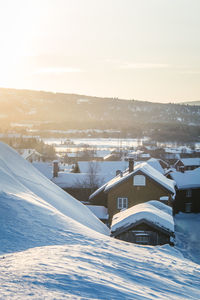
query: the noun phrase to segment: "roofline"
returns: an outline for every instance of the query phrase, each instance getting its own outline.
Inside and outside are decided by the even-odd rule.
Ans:
[[[133,175],[141,172],[142,174],[146,176],[151,180],[155,182],[159,185],[162,186],[163,189],[171,193],[172,194],[176,194],[174,193],[175,191],[175,185],[174,188],[174,192],[173,192],[169,189],[168,189],[163,185],[159,182],[152,178],[140,169],[136,170],[130,173],[123,177],[122,178],[121,180],[115,183],[115,184],[108,188],[107,189],[106,188],[105,186],[104,191],[105,193],[107,193],[116,186],[120,184],[131,177]],[[164,176],[162,173],[160,174]],[[105,190],[106,189],[107,190],[105,191]]]
[[[144,218],[142,219],[141,219],[137,221],[130,224],[129,226],[125,227],[119,227],[121,228],[114,230],[116,231],[111,231],[111,236],[114,236],[115,237],[124,232],[129,230],[130,229],[134,226],[136,226],[142,223],[145,223],[150,226],[156,229],[160,229],[158,230],[162,232],[162,233],[174,236],[174,232],[173,232],[170,230],[168,230],[162,227],[157,226],[156,224],[149,221]]]

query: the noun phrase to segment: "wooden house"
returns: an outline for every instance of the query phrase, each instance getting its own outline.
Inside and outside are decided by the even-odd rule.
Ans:
[[[159,200],[163,196],[167,196],[170,203],[175,191],[174,186],[175,182],[165,177],[165,176],[145,162],[134,166],[133,162],[129,161],[129,166],[128,170],[124,172],[120,172],[119,175],[114,178],[102,186],[91,195],[89,199],[93,204],[98,205],[102,205],[108,208],[109,220],[111,224],[112,217],[123,209],[125,208],[129,208],[137,204],[146,202],[152,199]]]
[[[40,161],[42,159],[42,155],[34,149],[19,149],[18,151],[21,156],[28,161],[32,163],[32,162],[36,161]]]
[[[168,206],[164,204],[157,201],[151,201],[136,205],[124,211],[120,212],[113,216],[111,227],[111,236],[124,241],[134,243],[145,245],[158,245],[169,244],[173,245],[174,231],[174,223],[172,215],[172,209]]]
[[[194,157],[196,158],[184,158],[177,160],[175,164],[174,165],[175,169],[178,171],[182,171],[182,172],[190,170],[193,170],[199,167],[200,167],[200,158]]]
[[[175,198],[173,202],[173,208],[174,214],[176,214],[181,211],[181,212],[192,213],[200,213],[200,168],[197,168],[191,171],[180,172],[174,171],[170,172],[167,176],[172,179],[176,182],[176,194]]]

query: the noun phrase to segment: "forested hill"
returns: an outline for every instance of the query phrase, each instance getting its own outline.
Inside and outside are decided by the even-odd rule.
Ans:
[[[190,125],[190,129],[195,130],[192,135],[199,135],[198,129],[200,117],[200,106],[195,106],[179,104],[168,104],[154,103],[145,101],[129,100],[125,100],[114,98],[103,98],[72,94],[55,93],[39,91],[23,90],[8,89],[0,88],[0,120],[2,125],[8,125],[14,122],[26,123],[31,121],[35,126],[41,130],[48,129],[57,129],[61,130],[76,129],[99,129],[103,130],[110,129],[117,129],[123,132],[132,132],[140,134],[148,134],[157,132],[158,136],[160,129],[165,128],[167,132],[173,128],[181,128],[185,131]]]

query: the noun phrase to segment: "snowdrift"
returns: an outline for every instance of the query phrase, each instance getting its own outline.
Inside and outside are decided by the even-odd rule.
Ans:
[[[0,237],[1,241],[0,246],[0,252],[8,252],[22,250],[32,247],[45,245],[65,243],[66,235],[70,235],[73,231],[79,233],[79,232],[86,233],[94,230],[99,233],[105,234],[109,234],[108,228],[92,214],[92,212],[78,201],[51,182],[38,171],[28,162],[21,158],[20,155],[5,144],[0,143]]]

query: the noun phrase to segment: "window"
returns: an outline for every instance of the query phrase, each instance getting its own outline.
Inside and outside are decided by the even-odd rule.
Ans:
[[[117,208],[120,209],[128,208],[128,198],[124,198],[126,197],[122,198],[124,197],[120,198],[122,197],[118,198],[117,201]]]
[[[192,198],[192,191],[193,190],[190,189],[186,190],[186,197],[190,198],[191,196]]]
[[[192,212],[192,203],[185,203],[185,212],[189,213]]]
[[[144,244],[148,244],[149,242],[149,235],[148,234],[144,234],[142,235],[138,234],[137,236],[136,234],[136,243]]]
[[[133,178],[133,185],[136,186],[145,186],[146,184],[146,177],[142,175],[135,175]]]

